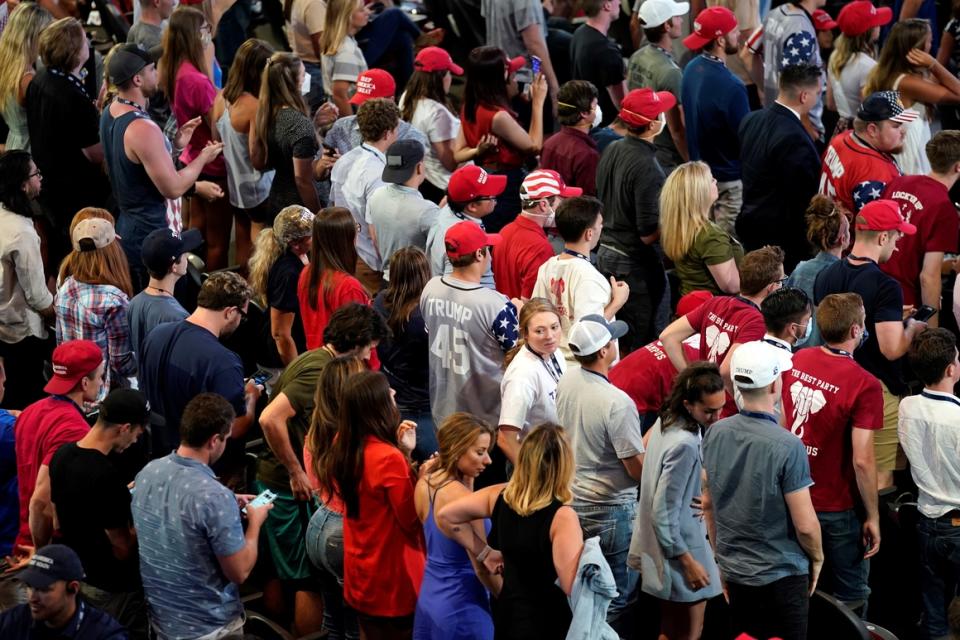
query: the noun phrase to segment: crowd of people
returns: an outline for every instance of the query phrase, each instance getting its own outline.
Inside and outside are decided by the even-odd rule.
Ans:
[[[83,5],[7,0],[0,13],[0,313],[0,637],[217,640],[242,637],[247,619],[241,592],[260,591],[255,607],[299,636],[382,639],[643,638],[640,609],[653,610],[660,639],[807,637],[817,589],[863,620],[884,619],[876,597],[892,598],[902,586],[871,573],[872,558],[910,558],[920,596],[911,624],[922,638],[960,637],[958,525],[960,521],[959,399],[960,227],[955,186],[960,174],[960,10],[940,29],[933,0],[886,7],[855,0],[828,14],[822,0],[777,3],[638,1],[629,16],[619,0],[482,0],[483,44],[452,57],[458,36],[387,0],[263,0],[272,38],[248,38],[248,0],[140,1],[127,41],[99,51],[87,38]],[[913,490],[918,507],[914,547],[886,542],[885,510]]]

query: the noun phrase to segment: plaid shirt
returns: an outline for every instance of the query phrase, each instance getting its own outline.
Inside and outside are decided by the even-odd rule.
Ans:
[[[111,387],[111,378],[115,378],[119,384],[125,382],[123,378],[136,375],[137,367],[131,343],[126,311],[129,301],[127,295],[114,286],[80,283],[71,276],[66,279],[58,290],[55,298],[56,316],[56,336],[58,344],[71,340],[84,339],[94,341],[101,349],[108,364],[105,370],[101,401]]]

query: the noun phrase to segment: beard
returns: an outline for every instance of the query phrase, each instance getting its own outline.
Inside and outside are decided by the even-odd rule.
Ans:
[[[732,45],[729,43],[725,43],[724,48],[724,53],[727,55],[736,55],[740,48],[736,45]]]
[[[889,154],[896,155],[902,153],[904,149],[904,143],[901,142],[900,144],[893,148],[888,151]]]

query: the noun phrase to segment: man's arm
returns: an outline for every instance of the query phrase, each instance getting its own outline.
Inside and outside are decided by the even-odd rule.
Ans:
[[[197,180],[203,167],[219,154],[222,144],[215,143],[203,151],[183,169],[177,171],[166,148],[162,132],[156,124],[143,120],[136,120],[130,127],[131,136],[129,140],[124,136],[126,144],[135,157],[130,159],[138,160],[158,190],[165,198],[174,199],[182,196]]]
[[[137,545],[136,533],[133,527],[123,527],[114,529],[105,529],[105,533],[111,545],[113,556],[119,560],[127,560],[136,549]]]
[[[682,316],[669,325],[660,335],[659,338],[663,345],[663,349],[678,372],[684,370],[688,365],[681,343],[695,333],[695,330],[686,317]]]
[[[804,550],[811,562],[810,575],[811,580],[810,593],[814,593],[823,562],[823,552],[820,525],[815,512],[808,487],[800,490],[785,494],[784,498],[788,508],[797,536],[798,542]]]
[[[54,528],[54,508],[51,497],[51,491],[49,471],[49,465],[41,465],[37,477],[34,491],[29,502],[28,519],[31,536],[36,549],[48,544],[51,540]]]
[[[707,474],[706,469],[703,469],[701,475],[701,509],[706,523],[708,536],[710,543],[715,554],[717,546],[717,534],[715,516],[713,509],[712,501],[708,487]]]
[[[626,458],[620,458],[621,463],[623,464],[629,476],[637,482],[641,482],[644,453],[640,453]]]
[[[874,430],[854,427],[852,431],[853,462],[857,484],[866,515],[866,520],[863,525],[864,543],[866,550],[865,559],[875,555],[879,549],[880,541],[880,534],[878,500],[878,483],[874,447]]]
[[[920,275],[920,283],[921,303],[939,310],[941,306],[942,280],[941,271],[944,256],[944,252],[925,252]],[[927,326],[936,328],[939,324],[938,315],[936,314],[927,321]]]
[[[231,437],[237,439],[244,437],[252,424],[255,415],[256,405],[260,395],[260,387],[251,381],[247,381],[244,391],[245,413],[242,415],[237,415],[233,422],[231,429]]]
[[[292,448],[287,425],[288,420],[296,416],[296,411],[292,406],[285,392],[281,392],[274,397],[261,414],[259,422],[266,440],[270,448],[287,471],[290,477],[291,490],[296,500],[305,501],[310,500],[311,490],[307,474]]]
[[[879,348],[883,356],[890,361],[896,360],[906,354],[914,337],[927,326],[927,324],[908,318],[906,328],[901,320],[877,322],[875,326]]]
[[[258,553],[258,538],[261,527],[272,505],[268,504],[260,507],[252,507],[247,504],[247,518],[248,524],[244,537],[244,545],[239,551],[227,556],[217,556],[217,559],[226,578],[236,584],[242,584],[247,578],[255,565]]]
[[[666,117],[667,125],[671,138],[678,153],[685,162],[689,160],[689,153],[687,147],[685,125],[683,115],[682,106],[678,104],[666,113]]]
[[[541,58],[541,71],[546,78],[553,111],[556,114],[556,103],[559,85],[546,44],[546,34],[541,33],[539,24],[530,24],[520,32],[524,45],[528,53]]]

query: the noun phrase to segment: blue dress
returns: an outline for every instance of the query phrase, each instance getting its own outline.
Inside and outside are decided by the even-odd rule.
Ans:
[[[415,613],[413,635],[414,640],[493,640],[494,630],[490,609],[488,592],[477,577],[465,550],[460,544],[444,535],[435,522],[434,513],[435,493],[430,502],[429,512],[423,525],[427,551],[427,560]],[[488,535],[490,530],[490,520],[485,520],[484,525]]]

